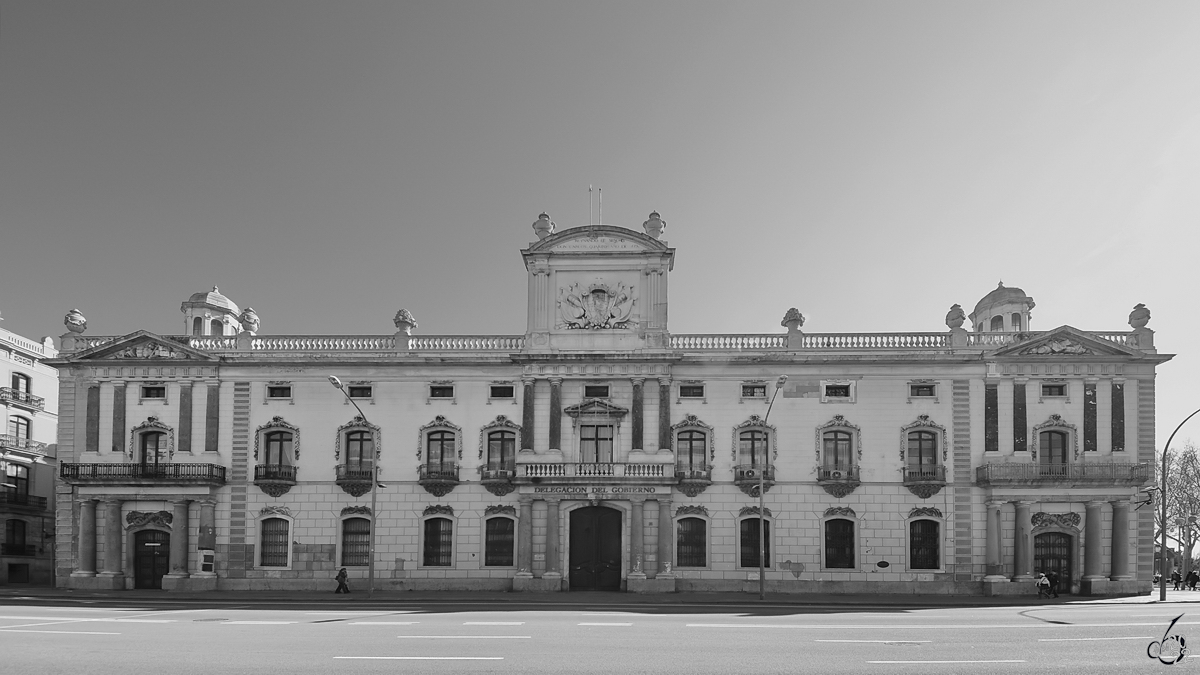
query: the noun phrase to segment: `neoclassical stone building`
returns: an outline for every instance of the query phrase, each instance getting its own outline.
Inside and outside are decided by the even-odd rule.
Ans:
[[[373,562],[377,589],[582,590],[757,590],[760,521],[765,535],[766,584],[772,592],[1028,593],[1035,571],[1057,569],[1075,593],[1147,592],[1153,570],[1150,509],[1136,510],[1139,489],[1153,475],[1155,367],[1172,357],[1156,353],[1144,306],[1130,314],[1131,331],[1031,330],[1032,298],[1002,284],[982,298],[969,317],[955,304],[943,329],[917,333],[808,333],[798,310],[787,311],[779,334],[673,335],[668,328],[668,283],[676,252],[661,238],[666,223],[653,213],[642,231],[598,224],[557,231],[545,214],[533,225],[537,240],[521,251],[528,271],[527,329],[523,335],[424,336],[410,312],[399,311],[392,335],[263,335],[256,316],[214,290],[184,302],[184,335],[164,337],[139,330],[116,338],[64,334],[60,358],[60,474],[57,515],[59,584],[74,588],[329,589],[336,569],[346,567],[360,590]]]

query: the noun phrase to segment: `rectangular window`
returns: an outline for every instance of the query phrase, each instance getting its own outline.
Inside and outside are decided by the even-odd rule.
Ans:
[[[988,452],[999,452],[999,436],[998,397],[998,385],[988,383],[985,387],[984,407],[985,417],[984,431],[985,435],[985,443],[984,450]]]
[[[580,425],[579,429],[580,439],[580,453],[581,461],[585,463],[613,463],[613,427],[609,425]]]
[[[267,397],[273,399],[290,399],[292,396],[292,391],[290,386],[284,385],[273,385],[267,387]]]
[[[1064,397],[1067,395],[1066,384],[1043,384],[1041,389],[1043,397]]]
[[[821,381],[820,386],[821,403],[833,403],[837,404],[846,403],[853,403],[856,401],[857,387],[857,383],[849,380],[833,380],[829,381]]]
[[[910,569],[938,569],[940,565],[940,525],[937,521],[929,520],[917,520],[910,523]]]
[[[829,398],[848,398],[850,395],[850,389],[849,385],[826,385],[825,390],[825,396]]]
[[[341,565],[346,566],[365,566],[369,565],[371,522],[365,518],[348,518],[342,522],[342,542]]]
[[[676,559],[678,567],[707,567],[706,540],[706,521],[700,518],[689,517],[680,519],[677,524],[677,534]],[[755,555],[757,552],[757,541],[755,547]]]
[[[5,483],[4,492],[16,503],[26,503],[29,489],[29,469],[28,467],[9,462],[6,467],[5,472]]]
[[[584,390],[584,398],[608,398],[610,394],[608,385],[585,385]]]
[[[909,396],[914,398],[921,397],[936,397],[936,384],[926,384],[909,384]]]
[[[423,566],[451,566],[453,522],[446,518],[430,518],[424,522],[424,537]]]
[[[141,387],[141,399],[165,399],[166,395],[166,390],[164,385],[147,385]]]
[[[261,549],[261,567],[287,567],[289,563],[289,547],[290,541],[288,521],[280,518],[269,518],[262,521],[261,526],[261,535],[259,544]]]
[[[515,387],[512,385],[491,385],[489,393],[490,398],[495,399],[511,399],[515,398]]]
[[[705,389],[704,385],[679,385],[679,398],[705,398]]]
[[[454,398],[454,385],[430,385],[429,392],[429,398]]]
[[[1083,413],[1084,427],[1084,452],[1094,452],[1098,450],[1097,441],[1097,389],[1095,383],[1084,383],[1084,409]]]
[[[1026,383],[1014,383],[1013,402],[1013,422],[1014,452],[1028,452]]]
[[[487,520],[485,528],[485,566],[509,567],[514,565],[515,521],[509,518],[496,517]]]
[[[27,544],[26,539],[26,522],[18,519],[8,519],[6,522],[6,531],[5,546],[6,552],[16,555],[22,555],[26,553],[25,549]]]
[[[744,519],[740,522],[740,567],[748,567],[755,568],[759,567],[759,518],[752,517]],[[770,542],[771,525],[770,521],[763,520],[764,527],[763,531],[764,535],[763,546],[765,565],[766,569],[771,567]]]
[[[1111,444],[1113,452],[1120,452],[1125,450],[1125,416],[1124,383],[1113,382],[1111,390]]]
[[[368,399],[373,397],[373,387],[369,385],[350,385],[348,388],[349,397],[354,398],[363,398]]]
[[[743,384],[741,387],[741,398],[765,398],[767,386],[764,384]]]
[[[832,519],[825,522],[825,567],[833,569],[853,569],[855,565],[855,549],[854,522],[846,519]]]

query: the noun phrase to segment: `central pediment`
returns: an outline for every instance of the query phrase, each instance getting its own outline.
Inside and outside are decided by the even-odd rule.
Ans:
[[[217,358],[209,353],[191,348],[177,341],[154,334],[143,330],[124,336],[113,341],[76,354],[71,359],[75,361],[151,361],[172,360],[213,361]]]
[[[1083,357],[1110,356],[1139,356],[1141,352],[1069,326],[1062,326],[1030,339],[1022,340],[1006,346],[996,351],[993,356],[1026,358],[1049,357],[1057,358],[1074,356]]]
[[[620,418],[628,414],[628,409],[610,403],[601,399],[588,399],[580,403],[565,408],[564,413],[573,418],[603,417],[612,418]]]
[[[525,253],[559,253],[576,254],[609,253],[666,252],[671,249],[664,243],[645,234],[626,228],[608,225],[588,225],[563,230],[531,244]]]

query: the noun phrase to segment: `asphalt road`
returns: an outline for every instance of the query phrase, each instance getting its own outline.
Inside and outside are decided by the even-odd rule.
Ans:
[[[965,608],[805,607],[751,603],[738,605],[505,604],[460,602],[295,603],[270,606],[189,601],[54,601],[18,598],[0,602],[0,671],[16,675],[62,673],[98,675],[164,672],[182,675],[306,673],[648,673],[661,674],[736,673],[1131,673],[1157,671],[1168,666],[1147,657],[1147,644],[1161,638],[1173,618],[1184,613],[1172,632],[1200,642],[1200,606],[1172,605],[1071,604]],[[1167,673],[1200,667],[1191,656]]]

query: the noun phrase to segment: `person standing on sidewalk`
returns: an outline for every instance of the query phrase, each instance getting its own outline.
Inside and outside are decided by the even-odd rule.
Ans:
[[[1049,583],[1049,592],[1054,598],[1058,598],[1059,576],[1056,571],[1052,570],[1046,575]]]
[[[1173,590],[1177,591],[1180,590],[1180,586],[1182,581],[1182,577],[1177,569],[1171,573],[1171,579],[1174,585]]]
[[[1200,573],[1195,570],[1190,570],[1188,577],[1188,589],[1195,592],[1197,583],[1200,582]]]
[[[1038,598],[1041,599],[1050,597],[1050,583],[1047,576],[1044,572],[1040,573],[1036,581],[1036,585],[1038,592]]]
[[[342,567],[334,579],[338,581],[338,586],[334,593],[351,593],[347,583],[348,576],[346,568]]]

